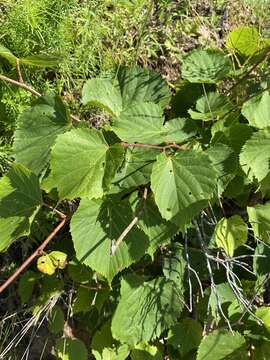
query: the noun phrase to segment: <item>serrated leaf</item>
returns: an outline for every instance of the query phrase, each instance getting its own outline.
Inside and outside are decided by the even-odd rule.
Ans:
[[[2,57],[7,60],[13,65],[16,65],[16,62],[18,58],[7,48],[4,46],[0,44],[0,57]]]
[[[167,243],[170,239],[172,237],[179,232],[179,227],[175,224],[171,222],[167,221],[162,218],[154,201],[153,196],[149,195],[143,205],[143,210],[140,214],[138,224],[139,228],[142,229],[149,239],[149,247],[147,253],[153,256],[158,247],[162,245]],[[133,204],[134,212],[136,213],[140,212],[141,203],[141,199],[137,198]]]
[[[121,94],[120,90],[118,86],[117,80],[115,80],[116,84],[112,81],[107,79],[98,78],[94,79],[91,79],[86,82],[83,88],[82,95],[82,100],[83,104],[86,104],[98,106],[104,109],[112,114],[116,116],[119,115],[123,107]]]
[[[229,32],[226,43],[226,46],[242,56],[247,57],[254,55],[258,51],[260,47],[261,40],[258,31],[255,27],[247,26],[242,26],[236,28]]]
[[[42,203],[41,191],[40,190],[38,178],[29,170],[22,165],[16,163],[5,176],[0,179],[0,251],[4,250],[15,240],[21,236],[27,234],[34,215],[39,207]]]
[[[172,327],[169,331],[168,336],[168,344],[172,345],[176,349],[180,352],[181,356],[185,355],[192,350],[197,348],[201,342],[203,329],[200,323],[190,318],[184,318],[181,322]]]
[[[205,154],[193,151],[187,151],[178,153],[174,156],[167,156],[164,152],[157,157],[157,162],[153,165],[153,169],[151,179],[151,187],[154,193],[156,202],[163,218],[169,220],[177,216],[182,218],[186,217],[186,221],[190,221],[193,216],[197,215],[198,211],[206,205],[200,202],[210,199],[214,191],[215,183],[217,175],[209,159]]]
[[[270,157],[270,132],[266,130],[260,130],[252,135],[248,141],[244,145],[240,154],[240,164],[243,170],[247,175],[251,181],[255,177],[259,182],[265,179],[269,173],[270,169],[269,167]]]
[[[64,134],[58,136],[56,143],[52,150],[50,167],[51,171],[47,184],[44,181],[44,186],[47,190],[51,189],[53,183],[57,187],[60,198],[66,198],[70,199],[78,197],[98,198],[103,196],[104,190],[104,184],[108,187],[107,179],[103,178],[106,173],[110,179],[113,175],[113,171],[117,168],[110,163],[106,163],[108,152],[110,149],[101,132],[93,129],[76,129]],[[118,154],[122,157],[122,152]]]
[[[112,129],[117,135],[120,139],[129,143],[133,143],[136,142],[140,143],[159,144],[165,141],[162,135],[164,119],[161,107],[154,103],[135,103],[130,106],[126,109],[121,112],[115,119],[113,123]]]
[[[128,344],[132,346],[140,342],[146,342],[156,339],[166,329],[175,323],[183,308],[183,300],[179,298],[179,294],[175,290],[173,283],[162,278],[157,278],[148,282],[141,278],[133,276],[129,276],[122,280],[121,285],[121,297],[113,317],[112,324],[112,333],[114,338],[120,341]]]
[[[117,192],[131,188],[135,188],[141,185],[144,185],[150,182],[150,178],[152,170],[153,163],[155,162],[157,155],[161,152],[158,150],[147,150],[139,148],[128,148],[122,165],[118,172],[116,173],[115,177],[112,182],[113,187],[111,192]]]
[[[206,152],[212,162],[214,167],[218,174],[217,184],[218,192],[218,196],[221,196],[224,191],[229,183],[234,177],[236,173],[237,169],[237,159],[233,149],[224,144],[218,143],[215,145],[210,147]]]
[[[187,110],[192,119],[196,120],[209,121],[214,121],[219,119],[225,116],[232,109],[232,105],[227,97],[221,94],[214,92],[210,92],[203,96],[198,99],[196,103],[196,111],[192,110],[193,109]]]
[[[255,239],[259,239],[269,244],[270,240],[270,202],[268,202],[264,204],[257,204],[256,206],[252,207],[247,207],[248,217],[249,217],[249,221],[252,227]]]
[[[208,49],[204,50],[200,49],[196,49],[191,52],[184,58],[181,70],[182,76],[185,79],[193,83],[216,83],[226,77],[229,73],[231,69],[230,61],[224,53],[217,49]]]
[[[245,344],[245,339],[242,335],[237,332],[232,333],[226,330],[216,330],[204,337],[199,347],[197,356],[196,360],[248,360],[247,351]]]
[[[269,127],[270,125],[270,95],[268,91],[266,91],[260,96],[258,96],[251,99],[244,103],[244,104],[241,111],[242,111],[243,116],[247,119],[250,125],[255,127],[259,129],[263,129]]]
[[[55,352],[56,352],[58,358],[62,360],[87,360],[88,356],[88,353],[85,345],[81,340],[77,339],[73,339],[65,337],[65,338],[58,339],[56,342],[55,348]]]
[[[217,224],[215,228],[214,235],[215,241],[217,246],[224,249],[227,255],[232,257],[234,253],[235,249],[241,246],[247,242],[248,232],[248,228],[246,224],[239,215],[235,215],[229,218],[222,218]]]
[[[268,332],[270,332],[270,308],[266,306],[262,306],[258,308],[257,308],[255,313],[258,318],[262,320],[264,325]]]
[[[163,128],[164,128],[164,132],[163,137],[164,137],[164,141],[168,143],[181,143],[186,141],[197,133],[197,127],[195,123],[190,119],[182,118],[175,118],[166,122]]]
[[[121,203],[107,201],[82,199],[79,207],[71,221],[71,233],[77,257],[79,261],[89,266],[94,270],[106,277],[110,283],[114,276],[119,272],[133,263],[139,260],[145,253],[149,243],[148,239],[144,233],[135,226],[132,228],[116,251],[114,255],[110,255],[112,242],[118,238],[133,219],[133,215],[130,207],[127,201],[119,202]]]
[[[122,110],[127,109],[132,103],[141,102],[153,102],[160,105],[161,107],[165,107],[169,103],[171,95],[167,85],[158,73],[145,69],[139,67],[135,67],[130,69],[126,67],[120,67],[116,72],[104,77],[88,80],[84,86],[82,96],[82,103],[94,105],[101,107],[110,112],[113,116],[118,116]]]
[[[31,169],[38,175],[46,165],[49,159],[51,148],[59,134],[66,132],[71,126],[71,120],[67,109],[63,103],[60,97],[45,96],[37,100],[33,106],[22,114],[19,119],[17,128],[14,135],[14,140],[13,149],[16,160]]]

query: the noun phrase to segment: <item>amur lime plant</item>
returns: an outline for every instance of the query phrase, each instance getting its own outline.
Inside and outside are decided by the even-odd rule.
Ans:
[[[14,134],[13,151],[14,161],[9,170],[0,180],[0,248],[3,253],[16,242],[27,243],[37,217],[51,211],[59,220],[43,242],[0,287],[2,293],[19,276],[18,293],[23,304],[28,304],[30,312],[38,316],[46,309],[49,330],[54,336],[54,355],[60,359],[129,359],[194,359],[198,360],[267,359],[270,352],[269,292],[270,170],[270,96],[266,73],[270,42],[246,27],[229,33],[226,52],[219,49],[195,49],[184,58],[181,68],[181,78],[173,92],[157,72],[143,68],[122,66],[85,81],[81,98],[83,106],[98,107],[107,112],[109,120],[98,130],[71,114],[60,96],[52,94],[41,95],[22,80],[11,79],[2,74],[0,79],[30,92],[37,98],[20,117]],[[0,55],[18,66],[21,61],[50,61],[50,59],[18,59],[6,49],[0,48]],[[71,294],[68,310],[63,304],[67,291]],[[0,358],[8,354],[9,348],[2,352]],[[30,264],[31,268],[21,274]]]

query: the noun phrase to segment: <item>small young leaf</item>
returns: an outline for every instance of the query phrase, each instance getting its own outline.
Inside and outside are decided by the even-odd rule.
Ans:
[[[60,269],[64,269],[66,267],[67,261],[67,254],[64,253],[60,251],[53,251],[48,254],[53,263],[54,266]]]
[[[53,275],[55,272],[57,267],[54,264],[52,260],[49,255],[42,255],[44,256],[40,256],[37,261],[37,267],[39,271],[45,274],[49,275]]]
[[[226,44],[228,48],[233,50],[241,56],[248,57],[253,55],[260,49],[260,45],[261,41],[258,31],[255,27],[247,26],[242,26],[236,28],[229,32]]]
[[[229,218],[223,218],[218,222],[216,226],[214,235],[217,246],[223,248],[227,255],[232,257],[236,248],[246,243],[248,234],[248,227],[239,215],[235,215]]]

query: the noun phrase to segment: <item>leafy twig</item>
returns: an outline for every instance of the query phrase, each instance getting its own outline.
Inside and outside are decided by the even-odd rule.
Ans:
[[[37,91],[28,84],[26,84],[23,80],[22,82],[20,81],[15,80],[0,74],[0,80],[11,84],[24,89],[25,90],[29,92],[33,95],[37,97],[41,97],[43,95]],[[71,119],[75,121],[76,122],[80,122],[80,120],[77,116],[71,115],[70,114]]]
[[[25,260],[19,268],[17,268],[15,272],[0,286],[0,293],[1,293],[19,276],[31,263],[34,259],[40,255],[51,240],[56,236],[59,231],[63,228],[67,221],[67,217],[65,216],[62,220],[37,249]]]

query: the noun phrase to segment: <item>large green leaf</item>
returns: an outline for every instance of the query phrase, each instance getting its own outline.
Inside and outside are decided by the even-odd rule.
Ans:
[[[167,252],[164,256],[163,263],[163,270],[164,276],[174,282],[177,289],[180,289],[180,291],[183,291],[184,287],[184,283],[186,267],[186,258],[183,246],[181,244],[177,243],[172,243],[170,247],[167,248]]]
[[[216,330],[204,337],[199,347],[197,356],[196,360],[248,360],[247,351],[245,344],[245,340],[243,336],[236,332],[232,333],[226,330]]]
[[[68,130],[71,126],[71,120],[67,109],[63,103],[60,97],[45,96],[37,100],[33,106],[27,110],[20,116],[17,128],[14,135],[14,143],[13,148],[16,160],[29,168],[37,174],[45,167],[49,159],[51,148],[55,142],[57,136]]]
[[[185,355],[192,350],[197,348],[201,342],[202,334],[203,329],[200,323],[190,318],[184,318],[183,321],[177,324],[170,329],[168,335],[168,344],[172,345],[176,349],[180,352],[181,355]]]
[[[89,266],[94,270],[106,277],[110,283],[116,274],[133,263],[139,260],[145,253],[149,244],[147,236],[141,230],[134,226],[119,246],[114,255],[111,255],[111,246],[113,240],[117,240],[124,230],[133,220],[133,215],[130,207],[128,201],[123,201],[119,203],[115,201],[107,201],[82,199],[79,207],[71,221],[71,233],[77,257],[79,261]]]
[[[250,139],[244,145],[240,154],[240,164],[243,170],[251,181],[255,177],[259,182],[265,179],[269,173],[270,169],[269,167],[270,153],[270,132],[266,130],[260,130],[252,135]]]
[[[143,210],[139,217],[138,225],[145,233],[149,239],[149,247],[147,251],[151,256],[153,256],[158,247],[162,245],[167,243],[170,239],[172,237],[179,231],[179,227],[175,224],[171,222],[167,221],[162,218],[154,201],[153,196],[148,196],[147,200],[143,205]],[[141,202],[138,197],[133,204],[136,213],[140,212]]]
[[[93,129],[76,129],[59,136],[52,150],[50,167],[52,172],[44,186],[48,190],[53,187],[57,187],[60,198],[73,198],[80,197],[97,198],[102,197],[104,190],[108,188],[108,178],[103,176],[108,176],[110,181],[122,159],[123,151],[115,151],[115,145],[113,154],[119,156],[119,162],[115,158],[116,164],[111,161],[112,154],[110,154],[111,149],[105,140],[101,132]]]
[[[217,49],[209,49],[205,50],[199,49],[195,49],[184,58],[181,71],[183,78],[193,83],[215,83],[221,80],[227,76],[231,70],[231,66],[230,61],[224,53]]]
[[[246,26],[242,26],[236,28],[229,32],[226,44],[228,48],[233,50],[237,53],[242,56],[247,57],[254,55],[260,48],[261,42],[260,36],[256,27]]]
[[[262,96],[255,97],[244,103],[243,107],[242,108],[242,113],[246,118],[251,126],[253,126],[259,129],[261,129],[266,128],[270,126],[270,96],[269,91],[265,91]]]
[[[157,278],[151,281],[144,281],[144,278],[130,275],[121,281],[121,295],[120,300],[113,317],[112,324],[112,333],[114,338],[120,341],[128,344],[132,346],[140,342],[147,342],[156,338],[167,328],[176,323],[177,319],[181,313],[183,306],[183,301],[174,287],[173,283],[163,278]]]
[[[264,204],[257,204],[256,206],[252,207],[247,207],[248,217],[254,233],[254,237],[268,243],[270,243],[270,202],[268,202]]]
[[[150,181],[150,177],[152,170],[153,163],[155,162],[157,155],[161,152],[158,150],[149,149],[146,151],[142,148],[128,148],[126,151],[126,155],[123,163],[119,170],[116,174],[112,182],[113,186],[111,192],[117,192],[142,185],[146,184]]]
[[[155,200],[161,213],[162,217],[168,220],[172,219],[177,216],[190,221],[192,217],[196,215],[201,208],[206,204],[201,202],[211,198],[215,188],[216,178],[217,174],[212,165],[208,157],[203,153],[192,151],[184,151],[173,156],[162,153],[157,158],[157,162],[154,164],[151,179],[151,186],[155,196]]]
[[[85,345],[81,340],[73,338],[64,337],[64,338],[57,339],[55,347],[55,351],[59,360],[87,360],[88,356],[88,354],[87,349]]]
[[[0,251],[6,249],[11,243],[11,242],[19,237],[28,233],[32,217],[42,203],[41,193],[38,178],[29,170],[22,165],[18,164],[14,164],[8,174],[0,179]]]
[[[239,215],[235,215],[229,218],[223,218],[216,224],[214,235],[217,247],[223,248],[227,255],[232,257],[236,248],[246,243],[248,238],[248,228],[246,224]]]
[[[114,116],[118,116],[123,109],[127,109],[132,103],[141,102],[153,102],[160,105],[161,107],[165,107],[169,103],[171,95],[165,81],[161,78],[159,74],[149,70],[136,67],[130,69],[125,67],[120,67],[117,71],[112,74],[100,78],[90,79],[85,83],[82,94],[82,102],[85,104],[96,105],[101,107],[108,111]]]

